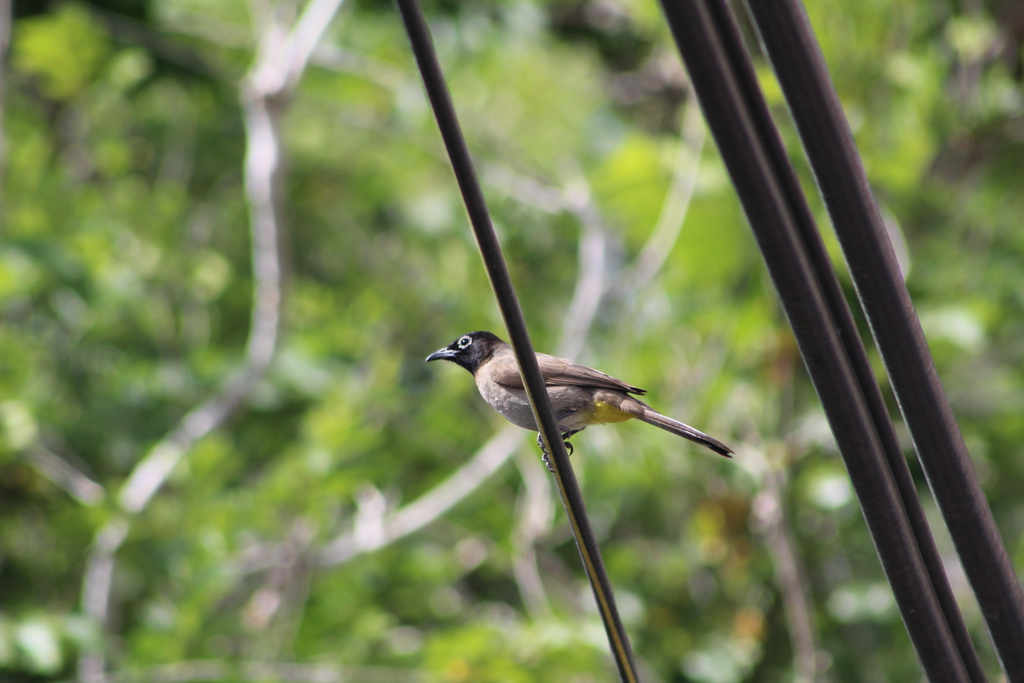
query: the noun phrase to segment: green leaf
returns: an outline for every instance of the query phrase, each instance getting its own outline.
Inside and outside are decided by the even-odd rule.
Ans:
[[[66,100],[77,96],[95,76],[109,49],[109,42],[102,27],[94,20],[85,7],[76,3],[66,2],[58,5],[52,13],[18,21],[12,37],[11,57],[14,68],[38,79],[45,94],[53,99]]]

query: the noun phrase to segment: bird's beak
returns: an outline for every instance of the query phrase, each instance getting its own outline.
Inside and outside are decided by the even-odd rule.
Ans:
[[[456,355],[456,351],[446,347],[439,350],[431,354],[426,358],[426,362],[437,360],[451,360]]]

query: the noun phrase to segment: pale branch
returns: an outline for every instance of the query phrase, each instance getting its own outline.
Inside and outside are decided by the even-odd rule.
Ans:
[[[581,354],[591,326],[607,290],[608,283],[606,277],[608,243],[607,231],[589,188],[581,173],[564,191],[567,201],[567,209],[575,215],[581,226],[581,235],[578,250],[578,274],[573,295],[564,317],[557,353],[563,357],[575,358]]]
[[[621,297],[642,289],[660,272],[680,235],[699,176],[701,154],[706,136],[706,130],[699,108],[693,105],[686,109],[671,182],[656,223],[647,241],[634,261],[610,278],[606,278],[603,255],[607,252],[607,229],[604,225],[600,209],[594,200],[582,174],[578,173],[566,187],[557,188],[516,172],[506,166],[494,163],[482,165],[484,178],[490,186],[525,205],[546,213],[568,212],[575,216],[583,228],[580,247],[592,255],[587,264],[590,268],[581,273],[577,279],[574,299],[580,306],[569,305],[566,315],[567,319],[579,314],[579,320],[588,321],[582,329],[579,325],[563,326],[562,340],[583,339],[596,311],[587,312],[582,304],[596,308],[611,291]],[[558,354],[574,357],[579,354],[571,348]],[[600,254],[602,258],[599,263],[596,257]]]
[[[95,506],[104,501],[106,494],[105,489],[98,483],[79,470],[66,460],[43,446],[36,445],[28,448],[21,453],[21,457],[33,468],[52,483],[62,489],[70,496],[80,503],[87,506]]]
[[[287,78],[284,88],[292,91],[301,78],[324,33],[337,13],[344,0],[310,0],[289,35],[285,45],[286,73]]]
[[[4,125],[6,98],[6,86],[8,57],[7,53],[9,49],[13,18],[11,0],[0,0],[0,189],[4,185],[6,162],[6,139]]]
[[[107,624],[116,553],[126,539],[130,525],[128,520],[125,516],[118,514],[108,521],[96,534],[86,562],[82,583],[82,609],[84,614],[92,619],[99,629],[104,630]],[[80,679],[101,674],[105,670],[106,662],[105,654],[101,651],[93,651],[83,650],[77,664],[77,671]]]
[[[321,548],[316,557],[318,564],[330,566],[343,563],[360,554],[376,550],[420,529],[435,520],[477,488],[501,466],[505,463],[522,440],[524,433],[520,428],[510,425],[498,432],[468,461],[440,484],[422,496],[383,519],[371,524],[365,517],[361,522],[359,535],[354,529],[344,532]],[[370,535],[364,531],[372,526],[379,530]]]
[[[522,204],[547,213],[554,214],[569,210],[570,202],[564,189],[550,186],[527,176],[522,175],[503,165],[491,162],[482,164],[483,178],[488,185],[510,198]]]
[[[79,677],[76,683],[215,683],[219,681],[239,681],[257,683],[268,681],[278,681],[282,683],[417,683],[428,680],[423,670],[380,667],[346,666],[327,664],[309,664],[289,662],[259,661],[230,661],[214,659],[210,660],[190,660],[123,671],[105,672]]]
[[[122,509],[129,514],[138,514],[147,506],[152,497],[166,480],[182,457],[201,439],[222,423],[238,406],[257,375],[248,370],[226,383],[220,392],[209,398],[187,413],[170,433],[149,450],[147,456],[136,465],[118,494],[118,500]]]
[[[282,290],[282,269],[279,245],[280,219],[278,176],[281,160],[278,107],[249,85],[243,87],[243,105],[247,136],[247,152],[245,160],[245,190],[250,212],[251,254],[254,279],[251,321],[243,369],[226,380],[219,391],[185,415],[174,430],[152,448],[144,459],[137,464],[120,491],[119,502],[126,513],[137,514],[143,510],[183,457],[200,440],[223,423],[239,406],[254,385],[268,370],[277,342]]]
[[[359,489],[355,494],[356,510],[353,520],[352,530],[356,544],[365,547],[375,547],[383,543],[388,533],[384,523],[388,513],[392,511],[393,507],[391,503],[383,493],[375,486],[368,484]]]
[[[292,525],[278,561],[266,574],[264,585],[254,593],[242,615],[242,623],[257,635],[251,651],[263,657],[280,658],[294,650],[294,645],[308,600],[313,570],[310,554],[315,529],[304,519],[299,517]]]
[[[786,492],[788,480],[783,469],[785,453],[781,452],[770,458],[763,446],[749,444],[737,453],[736,462],[746,469],[758,484],[760,491],[753,501],[751,512],[751,527],[763,540],[773,566],[775,582],[781,598],[793,655],[794,681],[798,683],[812,683],[819,679],[819,657],[818,632],[807,576],[790,522],[786,504]]]
[[[126,511],[136,513],[142,510],[186,452],[199,440],[218,427],[237,407],[268,368],[277,344],[282,296],[282,256],[280,251],[282,146],[280,135],[280,117],[283,104],[297,83],[301,72],[295,70],[307,65],[314,46],[300,46],[299,37],[318,39],[325,28],[314,32],[309,16],[326,22],[322,14],[328,6],[336,12],[341,0],[311,0],[284,42],[291,59],[282,62],[280,48],[275,48],[281,28],[273,25],[265,31],[256,61],[240,90],[247,142],[244,166],[246,200],[249,207],[254,288],[250,330],[246,348],[246,360],[243,370],[227,380],[219,392],[185,416],[177,428],[151,450],[130,475],[120,494],[120,501]]]
[[[544,588],[536,556],[536,542],[551,530],[555,514],[550,477],[534,455],[520,452],[515,460],[523,480],[523,486],[517,502],[516,523],[512,538],[512,562],[513,574],[528,614],[535,618],[547,616],[553,612]]]
[[[397,66],[363,53],[341,47],[331,43],[325,42],[318,44],[311,58],[311,62],[321,68],[362,78],[388,90],[396,90],[412,80],[412,74]]]
[[[118,515],[103,526],[94,539],[83,580],[83,589],[82,604],[84,612],[88,615],[103,618],[97,624],[102,627],[105,623],[112,575],[114,567],[114,554],[124,541],[129,529],[128,520]]]
[[[267,4],[260,6],[253,0],[251,12],[255,29],[261,37],[255,62],[247,77],[248,84],[260,95],[268,98],[287,98],[299,82],[320,39],[344,0],[310,0],[288,32],[275,17],[274,8]]]
[[[681,232],[696,185],[699,174],[701,154],[706,136],[706,129],[699,107],[692,101],[686,109],[671,182],[654,229],[632,265],[624,269],[621,278],[625,289],[632,291],[640,290],[654,278],[664,265]]]
[[[573,358],[581,354],[590,327],[608,287],[606,278],[608,242],[607,229],[584,176],[579,172],[562,188],[553,187],[515,172],[503,165],[491,163],[484,165],[484,177],[489,185],[525,205],[547,213],[569,212],[575,216],[581,227],[581,234],[578,251],[578,272],[572,298],[566,310],[556,354]]]
[[[255,63],[240,88],[246,135],[244,186],[250,218],[253,295],[250,326],[242,369],[228,377],[212,396],[187,413],[177,426],[155,445],[130,473],[117,498],[123,511],[99,530],[87,562],[83,583],[83,609],[100,627],[107,623],[116,553],[128,534],[132,517],[142,512],[185,455],[201,440],[233,414],[270,366],[278,341],[282,304],[283,274],[281,242],[282,146],[279,117],[315,46],[301,43],[319,38],[331,18],[323,13],[328,9],[335,12],[341,0],[311,0],[285,39],[291,58],[284,62],[276,48],[282,28],[272,24],[263,32]],[[106,665],[102,653],[84,653],[79,662],[80,677],[101,675]],[[318,31],[312,25],[317,20],[325,25]]]
[[[795,683],[812,683],[818,679],[818,648],[816,642],[816,628],[811,599],[807,586],[807,579],[788,520],[779,481],[782,477],[781,473],[774,471],[766,478],[767,487],[754,499],[753,510],[756,526],[765,542],[773,563],[776,584],[780,592],[793,653],[794,679]]]
[[[242,96],[245,126],[249,142],[244,164],[246,193],[251,216],[252,236],[252,260],[255,283],[251,327],[246,350],[246,356],[251,378],[263,375],[270,363],[277,344],[282,294],[282,258],[280,252],[282,201],[281,203],[282,146],[280,125],[281,107],[269,94],[256,92],[246,88]]]
[[[366,54],[325,41],[318,41],[311,55],[303,56],[301,51],[292,48],[292,57],[285,57],[294,64],[305,60],[316,67],[361,78],[389,90],[395,90],[413,81],[414,74],[395,65]],[[250,44],[251,31],[230,23],[217,21],[208,16],[199,16],[182,12],[169,19],[164,30],[236,50],[246,49]],[[208,67],[195,64],[196,58],[170,49],[167,44],[156,43],[152,40],[144,41],[137,36],[145,30],[120,16],[109,16],[101,14],[108,25],[115,25],[122,39],[139,44],[173,62],[203,73],[211,72],[214,76],[227,70],[224,66],[214,72]],[[279,79],[275,77],[274,81],[287,87],[294,79],[290,78]],[[285,55],[287,49],[286,40],[281,40],[280,54]],[[269,13],[261,10],[260,15]]]

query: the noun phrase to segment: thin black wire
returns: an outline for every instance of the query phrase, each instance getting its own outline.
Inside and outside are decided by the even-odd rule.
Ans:
[[[852,316],[843,298],[834,296],[838,286],[817,232],[805,228],[814,221],[769,114],[735,20],[722,0],[662,0],[662,5],[707,120],[748,217],[843,456],[869,530],[906,627],[931,681],[970,681],[931,581],[886,456],[891,427],[879,429],[871,403],[860,384],[856,354],[851,357],[851,347],[864,354],[858,338],[843,333]]]
[[[619,616],[610,584],[595,536],[589,522],[580,490],[555,418],[519,303],[496,235],[486,205],[433,45],[427,25],[417,0],[396,0],[430,101],[468,211],[472,226],[516,356],[537,424],[551,458],[550,463],[609,639],[610,647],[622,680],[628,683],[637,683],[638,679],[632,648]]]
[[[855,287],[877,343],[927,479],[947,525],[1009,681],[1024,681],[1024,595],[982,490],[942,385],[898,266],[843,111],[803,6],[797,0],[747,0],[769,58],[773,63],[852,274]]]

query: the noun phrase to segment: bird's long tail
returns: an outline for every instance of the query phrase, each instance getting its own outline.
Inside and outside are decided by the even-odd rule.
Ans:
[[[659,413],[648,407],[642,415],[637,415],[637,419],[665,430],[699,444],[726,457],[732,457],[733,451],[724,444],[696,429]]]

